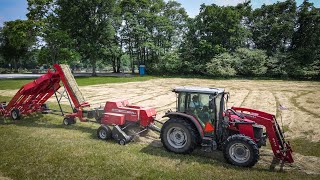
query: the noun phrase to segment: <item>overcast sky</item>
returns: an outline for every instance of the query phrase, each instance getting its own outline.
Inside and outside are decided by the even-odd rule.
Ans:
[[[27,1],[25,0],[0,0],[0,26],[2,26],[3,22],[18,19],[26,19],[27,7]],[[246,1],[244,0],[175,0],[177,1],[182,4],[182,5],[186,10],[189,15],[189,16],[193,17],[199,13],[199,9],[201,4],[203,4],[203,3],[208,5],[213,3],[219,5],[223,6],[230,5],[235,5],[239,3]],[[277,0],[252,0],[252,4],[253,8],[255,8],[259,7],[263,4],[271,4],[277,2]],[[316,7],[320,7],[320,0],[309,0],[309,1],[314,3]],[[296,0],[298,5],[300,5],[303,1],[304,0]],[[285,1],[283,0],[278,0],[281,1]],[[167,1],[169,0],[164,0]]]

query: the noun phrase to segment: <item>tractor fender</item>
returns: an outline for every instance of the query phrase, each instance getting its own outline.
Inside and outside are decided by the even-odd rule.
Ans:
[[[166,113],[163,117],[163,118],[166,117],[170,118],[173,117],[183,117],[181,118],[187,121],[189,121],[193,124],[194,124],[197,129],[197,130],[201,139],[202,138],[204,137],[204,132],[202,127],[198,120],[194,117],[190,115],[184,113],[176,112],[170,112]]]

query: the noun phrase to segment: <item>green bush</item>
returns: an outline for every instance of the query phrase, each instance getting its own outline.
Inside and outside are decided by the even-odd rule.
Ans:
[[[236,75],[236,71],[234,68],[236,60],[235,57],[228,53],[222,53],[222,54],[215,56],[210,62],[206,64],[206,68],[207,74],[211,76],[226,77],[234,76]]]
[[[159,58],[158,63],[156,63],[148,64],[147,67],[148,73],[155,74],[177,74],[181,73],[182,67],[184,63],[180,60],[178,53],[174,52],[172,52],[164,55]]]
[[[267,69],[266,76],[277,77],[288,77],[288,71],[290,71],[290,69],[288,67],[288,62],[290,62],[290,59],[286,53],[277,53],[267,58],[266,65]]]
[[[258,49],[254,50],[249,49],[245,48],[238,48],[234,54],[234,55],[237,60],[236,65],[236,70],[238,75],[253,76],[260,76],[264,75],[267,71],[266,63],[267,57],[265,51],[259,50]]]

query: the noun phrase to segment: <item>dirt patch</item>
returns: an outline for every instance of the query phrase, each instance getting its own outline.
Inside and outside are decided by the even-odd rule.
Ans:
[[[10,178],[6,177],[5,178],[1,172],[0,173],[0,180],[13,180]]]

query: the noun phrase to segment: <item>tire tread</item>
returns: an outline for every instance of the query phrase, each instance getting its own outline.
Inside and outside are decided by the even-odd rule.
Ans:
[[[165,148],[168,151],[180,154],[187,154],[192,153],[195,148],[197,147],[199,140],[198,134],[196,129],[193,124],[184,119],[180,118],[171,118],[167,121],[166,121],[161,129],[161,131],[160,135],[161,141]],[[166,134],[164,134],[164,130],[170,125],[174,123],[180,124],[182,125],[187,129],[189,130],[191,136],[191,140],[190,147],[186,150],[182,152],[173,151],[166,143],[164,139],[165,137],[166,139]]]
[[[249,137],[242,134],[236,134],[229,137],[228,138],[224,143],[223,146],[223,155],[226,161],[230,164],[238,166],[247,167],[251,167],[255,165],[259,159],[259,149],[257,144]],[[247,143],[250,147],[249,146],[252,156],[253,156],[251,161],[247,163],[241,164],[234,162],[228,154],[229,150],[227,148],[228,144],[235,141],[241,141]]]

